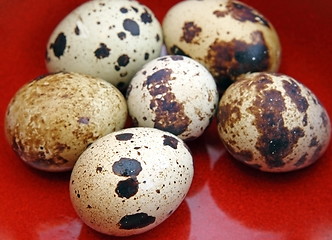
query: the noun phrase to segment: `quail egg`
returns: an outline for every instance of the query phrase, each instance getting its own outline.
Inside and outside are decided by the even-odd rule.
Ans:
[[[251,73],[242,76],[226,90],[220,101],[218,113],[218,128],[219,134],[227,150],[238,160],[250,166],[269,172],[285,172],[300,169],[309,166],[318,160],[326,150],[330,140],[331,134],[331,124],[328,114],[312,91],[298,81],[291,77],[283,74],[273,73]]]
[[[176,55],[167,55],[155,59],[144,66],[134,77],[130,83],[126,95],[129,113],[133,121],[135,126],[153,127],[170,132],[185,140],[191,140],[195,139],[201,135],[214,117],[219,98],[217,87],[215,82],[212,76],[204,66],[192,59],[184,56]]]
[[[193,160],[190,152],[186,145],[181,139],[170,133],[153,128],[128,128],[108,134],[91,144],[80,156],[73,169],[70,181],[70,197],[74,208],[80,218],[90,227],[102,233],[115,236],[128,236],[145,232],[159,225],[173,213],[184,199],[190,187],[193,176]]]
[[[169,54],[179,54],[189,56],[203,64],[211,72],[215,79],[221,92],[223,92],[239,75],[249,72],[259,72],[263,71],[276,72],[280,64],[281,52],[281,48],[279,38],[275,29],[271,23],[261,14],[256,10],[249,6],[239,1],[227,0],[190,0],[186,1],[182,1],[172,7],[167,13],[163,21],[164,40]]]
[[[9,103],[5,119],[6,136],[13,149],[21,158],[25,162],[29,165],[38,169],[49,171],[64,171],[71,170],[78,157],[86,148],[91,143],[102,136],[114,131],[122,129],[125,124],[127,116],[127,107],[125,99],[118,89],[106,81],[81,74],[75,73],[58,73],[40,77],[26,84],[19,89]]]
[[[146,6],[136,1],[118,0],[95,0],[93,1],[87,1],[75,9],[64,18],[53,31],[48,41],[46,51],[46,66],[50,72],[66,71],[83,73],[98,77],[110,82],[121,90],[125,89],[128,83],[135,73],[145,63],[159,56],[163,42],[161,26],[151,10]]]

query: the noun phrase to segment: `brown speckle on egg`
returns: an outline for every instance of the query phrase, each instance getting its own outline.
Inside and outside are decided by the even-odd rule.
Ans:
[[[184,41],[188,43],[198,43],[194,41],[192,41],[196,38],[194,37],[198,37],[200,32],[202,31],[202,28],[194,24],[196,23],[193,22],[185,22],[183,28],[182,26],[183,34],[180,39],[182,41]]]
[[[168,131],[176,135],[183,133],[186,129],[189,122],[189,118],[185,115],[182,103],[177,103],[175,95],[170,92],[167,86],[167,82],[172,79],[171,78],[172,69],[161,69],[147,77],[147,82],[143,83],[147,88],[151,96],[150,109],[153,109],[155,111],[156,115],[154,127],[164,130]],[[163,100],[158,95],[163,93]]]

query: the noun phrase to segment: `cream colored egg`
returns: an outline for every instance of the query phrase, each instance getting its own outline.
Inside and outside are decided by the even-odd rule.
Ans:
[[[102,78],[110,82],[114,85],[121,89],[125,89],[133,75],[147,62],[159,56],[163,42],[161,25],[152,12],[148,7],[136,1],[118,0],[95,0],[85,2],[67,15],[58,25],[53,31],[48,41],[46,51],[46,63],[47,67],[50,72],[66,71],[83,73]]]
[[[80,156],[73,169],[70,181],[70,197],[74,208],[81,219],[90,227],[105,234],[117,236],[127,236],[145,232],[157,226],[171,215],[185,198],[191,184],[193,176],[193,160],[189,150],[182,140],[170,133],[152,128],[129,128],[114,132],[96,141]]]
[[[127,93],[127,100],[129,113],[137,126],[152,127],[167,131],[172,133],[184,140],[191,140],[200,136],[209,124],[214,116],[219,99],[217,87],[212,75],[201,64],[194,60],[184,56],[174,55],[167,55],[153,60],[144,66],[134,77],[130,83]]]
[[[241,76],[238,81],[231,85],[225,92],[220,101],[218,116],[218,130],[221,138],[227,150],[238,160],[246,164],[264,171],[273,172],[285,172],[300,169],[309,166],[318,160],[323,154],[327,148],[331,137],[331,124],[328,114],[312,91],[296,80],[286,75],[279,74],[259,73],[253,73]]]
[[[280,63],[281,51],[280,42],[276,31],[272,24],[261,14],[256,10],[249,6],[239,1],[227,0],[190,0],[186,1],[182,1],[175,5],[167,12],[162,25],[163,29],[165,43],[169,54],[176,54],[187,55],[203,64],[212,74],[215,78],[219,89],[222,91],[241,74],[251,72],[269,71],[273,72],[277,71]]]
[[[14,150],[21,158],[25,162],[35,168],[47,171],[62,171],[71,170],[78,157],[86,148],[90,144],[97,139],[109,133],[123,128],[127,117],[127,107],[125,99],[118,89],[106,81],[77,73],[58,73],[40,77],[30,82],[21,87],[14,96],[9,103],[5,120],[6,137]]]

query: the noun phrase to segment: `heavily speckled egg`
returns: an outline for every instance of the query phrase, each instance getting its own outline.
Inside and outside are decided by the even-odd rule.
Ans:
[[[206,68],[196,61],[188,57],[177,55],[166,55],[153,60],[144,66],[134,77],[130,83],[127,92],[127,100],[129,113],[133,120],[135,126],[153,127],[170,132],[178,136],[184,140],[191,140],[200,136],[204,131],[211,121],[213,117],[218,104],[219,98],[217,87],[213,78]]]
[[[90,227],[105,234],[119,236],[127,236],[145,232],[157,226],[173,213],[184,199],[190,187],[193,176],[193,161],[190,151],[182,140],[170,133],[156,129],[140,127],[141,128],[127,128],[107,135],[99,139],[89,146],[80,156],[73,169],[70,181],[70,196],[74,209],[82,220]]]
[[[123,128],[127,117],[127,107],[125,99],[118,89],[108,82],[103,80],[76,73],[58,73],[43,76],[28,83],[21,87],[10,101],[5,119],[5,126],[7,138],[13,149],[21,158],[26,163],[38,169],[49,171],[62,171],[71,170],[78,157],[86,148],[91,143],[95,140],[109,133]]]
[[[150,9],[136,1],[110,0],[96,0],[92,1],[88,1],[75,9],[64,18],[54,30],[49,39],[47,44],[46,55],[46,63],[47,67],[50,72],[66,71],[83,73],[102,78],[121,89],[125,88],[132,77],[141,66],[147,62],[159,56],[163,42],[161,26],[160,24]]]
[[[239,1],[225,0],[190,0],[182,1],[172,7],[167,13],[164,19],[163,24],[164,40],[169,54],[179,54],[189,56],[206,66],[215,78],[221,92],[240,75],[249,72],[269,71],[274,72],[278,70],[281,54],[281,48],[277,32],[270,22],[261,14],[251,7]]]
[[[285,172],[303,168],[312,164],[324,153],[329,143],[331,135],[331,125],[329,117],[325,109],[320,103],[316,96],[306,87],[296,80],[287,75],[266,73],[251,73],[242,76],[226,90],[220,101],[218,113],[218,128],[219,134],[227,150],[238,160],[246,164],[264,171],[273,172]]]

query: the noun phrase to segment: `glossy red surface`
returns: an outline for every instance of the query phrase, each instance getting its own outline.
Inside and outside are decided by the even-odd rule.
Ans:
[[[161,225],[147,233],[125,239],[160,239],[208,240],[217,239],[256,240],[332,240],[332,153],[331,144],[322,158],[311,167],[295,172],[280,174],[263,173],[237,163],[225,150],[218,137],[214,122],[204,135],[196,141],[189,144],[193,152],[195,161],[195,177],[188,196],[175,213]],[[52,0],[47,1],[37,0],[0,0],[0,34],[1,38],[0,63],[0,113],[1,143],[0,159],[1,163],[0,186],[0,239],[9,240],[23,239],[38,240],[59,239],[63,240],[80,239],[119,239],[100,234],[83,224],[74,211],[70,203],[68,189],[69,173],[47,173],[34,170],[23,163],[14,153],[5,140],[3,130],[3,121],[6,107],[13,94],[26,82],[46,72],[44,61],[45,44],[54,27],[67,13],[84,1],[82,0],[70,0],[66,1]],[[331,61],[332,49],[331,14],[332,2],[328,0],[298,0],[281,1],[247,0],[244,2],[256,8],[272,22],[278,31],[283,49],[282,62],[280,72],[290,75],[307,85],[318,97],[326,108],[332,118],[331,78],[332,72]],[[145,1],[143,2],[155,12],[160,21],[166,12],[177,0]]]

